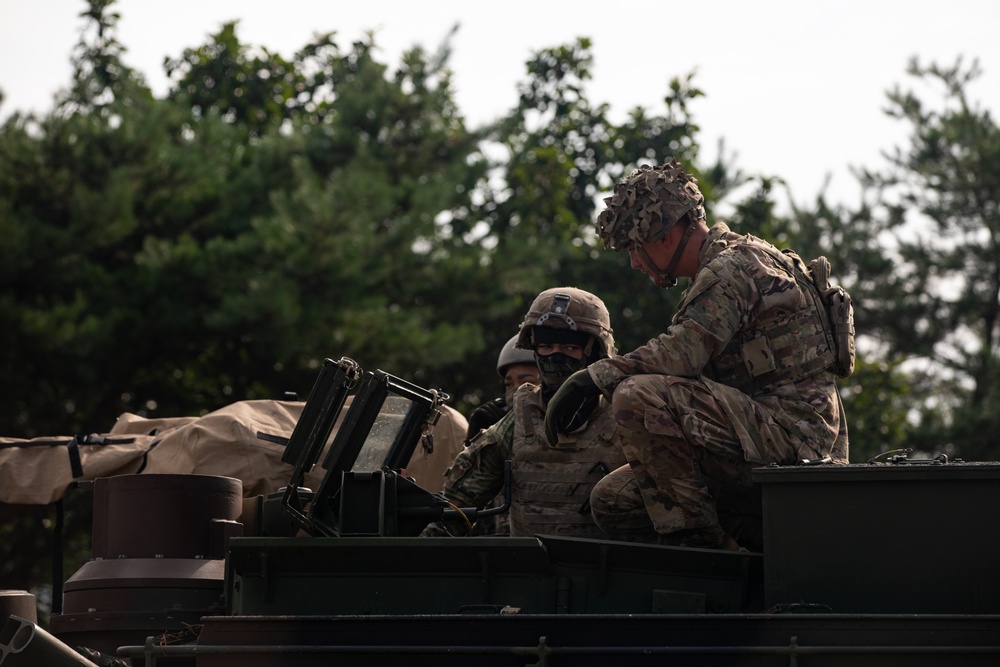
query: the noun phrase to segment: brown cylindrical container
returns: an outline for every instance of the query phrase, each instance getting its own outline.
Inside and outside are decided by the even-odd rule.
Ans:
[[[243,506],[241,481],[233,478],[190,474],[156,475],[135,474],[95,479],[92,557],[64,584],[63,613],[51,615],[51,633],[72,646],[83,646],[111,655],[122,645],[142,645],[147,637],[180,632],[196,624],[202,616],[223,613],[222,598],[228,538],[242,535],[242,524],[237,522]]]
[[[94,486],[94,510],[92,544],[93,559],[146,558],[221,558],[224,554],[213,553],[219,546],[212,544],[213,520],[237,521],[242,511],[242,483],[239,479],[217,476],[181,474],[147,475],[135,474],[96,479]]]
[[[33,623],[37,623],[37,613],[36,600],[34,595],[24,590],[0,590],[0,627],[4,624],[10,615],[14,615]]]

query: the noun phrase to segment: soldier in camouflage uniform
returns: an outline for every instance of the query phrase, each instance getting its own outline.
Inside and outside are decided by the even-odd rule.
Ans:
[[[532,350],[517,348],[518,334],[504,344],[498,356],[496,369],[501,381],[504,395],[483,403],[472,412],[468,420],[469,424],[465,443],[466,447],[478,433],[499,421],[512,408],[514,392],[520,385],[526,383],[538,384],[538,371]]]
[[[848,450],[847,426],[835,381],[836,353],[828,317],[808,269],[794,252],[781,252],[761,239],[732,232],[723,222],[708,228],[698,182],[675,161],[656,167],[645,165],[615,187],[597,221],[597,231],[608,249],[629,251],[632,268],[644,271],[659,287],[670,288],[680,276],[693,279],[666,331],[629,354],[599,361],[568,379],[550,402],[545,425],[548,434],[562,433],[581,406],[598,394],[610,399],[619,426],[618,434],[629,464],[604,478],[591,495],[595,521],[610,535],[704,548],[760,549],[759,499],[755,501],[749,470],[768,463],[793,464],[805,459],[847,462]]]
[[[532,349],[517,348],[518,335],[514,335],[502,348],[498,356],[496,369],[505,395],[483,403],[469,417],[465,446],[469,446],[471,442],[479,433],[497,422],[512,409],[515,390],[524,383],[539,384],[538,370]],[[473,534],[506,536],[510,534],[508,513],[481,518],[477,523]],[[489,508],[500,507],[505,500],[502,494],[488,505]]]
[[[615,355],[609,315],[604,303],[592,294],[569,286],[545,290],[534,300],[520,328],[517,346],[534,351],[541,384],[522,384],[514,393],[513,408],[498,422],[478,435],[456,458],[447,474],[443,493],[455,506],[483,508],[503,488],[505,460],[512,460],[511,504],[509,518],[511,536],[549,534],[602,537],[590,511],[591,489],[606,473],[627,463],[615,439],[616,420],[605,398],[596,396],[588,403],[587,418],[569,423],[565,433],[549,443],[544,434],[544,416],[548,400],[569,376],[591,363]],[[423,532],[424,536],[469,535],[469,527],[460,520],[430,524]]]

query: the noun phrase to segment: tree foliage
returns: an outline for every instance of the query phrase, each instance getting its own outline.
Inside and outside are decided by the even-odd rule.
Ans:
[[[873,356],[906,375],[908,397],[905,445],[931,454],[944,452],[974,460],[999,455],[994,444],[982,436],[1000,424],[993,408],[1000,392],[998,345],[1000,318],[1000,133],[989,111],[978,108],[967,97],[968,84],[982,73],[975,62],[966,68],[960,58],[952,67],[922,66],[914,59],[907,72],[920,84],[940,92],[929,105],[915,92],[896,88],[888,93],[888,115],[910,125],[910,143],[887,155],[889,166],[881,172],[863,170],[858,174],[866,191],[859,209],[823,210],[812,221],[825,227],[859,307],[857,323]]]
[[[186,51],[184,64],[167,63],[177,82],[167,99],[156,100],[121,60],[108,3],[94,3],[87,17],[101,28],[86,33],[76,54],[78,74],[96,83],[75,86],[58,111],[41,120],[14,116],[2,129],[0,176],[2,224],[11,241],[3,247],[3,309],[12,315],[1,362],[31,387],[8,385],[2,409],[11,436],[106,431],[120,412],[175,415],[205,412],[237,399],[280,396],[285,389],[306,390],[323,355],[351,354],[366,364],[412,375],[460,359],[483,344],[475,324],[462,318],[439,318],[440,298],[456,285],[483,281],[473,247],[463,259],[444,242],[451,232],[437,221],[443,211],[470,211],[469,195],[483,172],[475,155],[476,136],[466,130],[455,108],[447,70],[415,48],[395,73],[372,58],[373,44],[360,42],[344,53],[325,35],[302,50],[290,64],[275,56],[251,57],[227,24],[206,47]],[[296,89],[295,104],[234,109],[232,100],[276,99]],[[266,69],[281,70],[292,83],[279,89],[260,85],[277,80]],[[228,53],[221,74],[211,54]]]

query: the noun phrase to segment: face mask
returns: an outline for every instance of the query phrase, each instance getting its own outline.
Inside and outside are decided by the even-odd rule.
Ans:
[[[504,399],[507,406],[513,406],[513,400],[517,387],[511,386],[505,388],[505,392]]]
[[[536,353],[536,360],[542,382],[546,387],[554,390],[563,384],[567,378],[575,372],[586,367],[586,362],[561,353],[556,353],[548,355],[540,355]]]

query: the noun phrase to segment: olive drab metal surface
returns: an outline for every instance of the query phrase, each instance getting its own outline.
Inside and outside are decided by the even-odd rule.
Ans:
[[[1000,539],[1000,464],[899,458],[896,463],[756,469],[754,479],[761,486],[764,509],[766,603],[768,607],[804,602],[838,613],[1000,614],[1000,575],[997,567]]]

